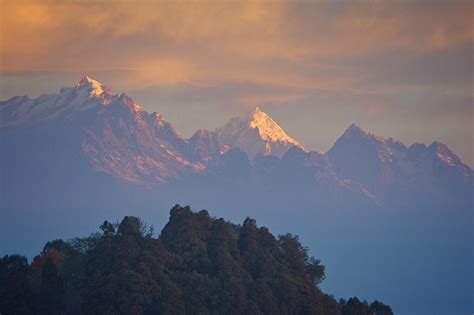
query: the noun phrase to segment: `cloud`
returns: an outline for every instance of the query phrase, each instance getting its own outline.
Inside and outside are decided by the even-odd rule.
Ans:
[[[19,1],[3,0],[2,4],[1,69],[2,73],[36,70],[60,71],[85,69],[91,71],[99,69],[106,70],[121,68],[138,71],[147,82],[153,76],[155,83],[189,80],[219,80],[226,79],[283,81],[286,75],[302,84],[310,85],[315,75],[288,71],[288,64],[295,65],[296,70],[301,67],[319,65],[337,67],[341,61],[368,57],[392,51],[408,56],[430,54],[434,51],[472,42],[473,35],[470,2],[433,2],[428,5],[405,2],[356,1],[350,2],[209,1],[145,1],[138,4],[127,1]]]

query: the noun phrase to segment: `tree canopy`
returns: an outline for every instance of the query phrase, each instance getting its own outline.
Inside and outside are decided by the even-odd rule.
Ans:
[[[153,237],[153,232],[138,217],[126,216],[118,226],[106,221],[100,225],[100,232],[85,238],[77,238],[69,241],[55,240],[47,243],[39,255],[29,264],[26,258],[18,255],[6,256],[0,260],[0,314],[244,314],[366,314],[379,315],[392,314],[391,308],[377,301],[369,305],[354,298],[338,301],[321,291],[317,285],[325,279],[325,268],[319,260],[308,256],[308,249],[301,244],[297,236],[289,234],[274,237],[266,227],[258,227],[255,220],[248,218],[239,226],[223,220],[210,217],[207,211],[193,212],[190,208],[177,205],[170,212],[170,219],[157,239]]]

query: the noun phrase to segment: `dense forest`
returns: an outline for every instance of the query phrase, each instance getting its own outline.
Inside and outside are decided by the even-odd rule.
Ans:
[[[6,256],[0,259],[0,313],[4,315],[11,314],[246,314],[330,314],[379,315],[392,314],[391,308],[377,301],[369,304],[356,298],[336,300],[319,289],[318,284],[325,279],[325,268],[320,261],[308,256],[308,249],[302,246],[297,236],[289,234],[274,237],[267,228],[257,226],[255,220],[248,218],[240,226],[210,216],[207,211],[193,212],[190,208],[177,205],[170,211],[170,219],[156,239],[153,229],[136,217],[125,217],[120,224],[113,224],[106,221],[99,227],[101,231],[84,238],[78,238],[67,241],[55,240],[47,243],[40,254],[29,264],[26,257],[16,255]]]

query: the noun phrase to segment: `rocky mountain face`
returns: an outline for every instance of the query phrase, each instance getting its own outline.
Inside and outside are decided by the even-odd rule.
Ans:
[[[223,144],[219,141],[217,134],[211,131],[205,130],[198,130],[188,141],[188,155],[192,160],[200,162],[207,165],[213,161],[215,161],[217,157],[221,156],[228,151],[230,147]]]
[[[14,205],[24,198],[14,194],[48,194],[53,186],[57,191],[69,190],[66,196],[78,194],[85,189],[107,193],[114,193],[113,183],[158,190],[171,183],[197,182],[203,190],[212,181],[212,190],[241,181],[249,191],[275,192],[274,198],[282,198],[285,194],[298,192],[306,198],[321,199],[328,198],[356,200],[378,204],[406,195],[459,201],[468,205],[473,191],[474,172],[443,144],[435,142],[428,147],[422,144],[407,146],[392,139],[384,139],[365,132],[352,124],[327,153],[305,150],[299,142],[287,135],[275,121],[258,108],[244,116],[231,119],[225,126],[214,131],[200,130],[186,140],[158,113],[147,113],[135,100],[124,94],[117,95],[98,81],[85,77],[74,88],[62,88],[59,94],[43,95],[35,99],[15,97],[0,103],[0,138],[2,145],[2,165],[7,166],[2,171],[2,186],[8,187],[3,197]]]
[[[351,125],[337,141],[327,154],[338,176],[352,180],[361,184],[380,198],[387,197],[391,195],[400,195],[406,192],[414,194],[438,196],[449,195],[455,199],[462,198],[466,199],[473,191],[474,172],[465,164],[445,145],[435,141],[428,147],[423,144],[416,143],[408,147],[402,143],[391,138],[386,139],[365,132],[355,125]]]

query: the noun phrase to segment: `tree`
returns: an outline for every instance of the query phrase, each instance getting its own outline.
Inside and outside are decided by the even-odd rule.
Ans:
[[[100,226],[100,228],[103,232],[103,235],[106,236],[111,236],[115,234],[115,228],[113,224],[107,221],[103,221],[105,222]]]
[[[393,315],[392,309],[388,306],[376,300],[370,305],[370,310],[373,314],[374,315]]]
[[[139,236],[137,235],[142,235],[142,225],[140,219],[136,217],[130,216],[126,216],[122,221],[119,226],[117,231],[119,235],[134,235]]]
[[[319,285],[325,278],[325,266],[321,265],[321,261],[318,259],[313,258],[312,256],[307,264],[307,269],[309,276],[311,280],[315,285]]]
[[[342,315],[372,315],[370,311],[368,306],[364,303],[360,302],[360,300],[356,297],[354,297],[349,299],[345,305],[343,305],[342,310]]]
[[[32,313],[30,302],[31,302],[32,293],[28,283],[28,278],[31,268],[28,263],[26,257],[18,255],[6,256],[0,259],[0,312],[6,314],[28,314]]]
[[[196,314],[304,314],[364,315],[368,314],[385,315],[392,314],[390,308],[377,301],[370,305],[355,298],[338,302],[333,297],[323,293],[317,286],[325,277],[325,268],[318,259],[309,257],[307,248],[302,245],[297,236],[286,234],[275,238],[266,227],[258,227],[254,219],[248,218],[239,226],[221,219],[212,218],[207,211],[192,212],[190,208],[177,205],[170,212],[170,219],[157,240],[147,229],[147,225],[137,217],[127,216],[116,227],[105,220],[100,227],[101,233],[96,233],[84,238],[76,238],[70,241],[56,240],[47,243],[30,265],[23,256],[6,256],[0,260],[0,313],[4,314],[157,314],[191,313]]]

